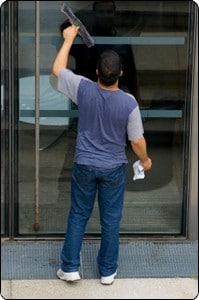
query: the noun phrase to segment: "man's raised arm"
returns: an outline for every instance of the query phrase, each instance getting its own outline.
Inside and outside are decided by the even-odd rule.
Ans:
[[[68,59],[70,50],[74,40],[78,32],[79,28],[78,26],[73,25],[68,27],[63,31],[63,36],[64,40],[62,45],[56,57],[52,67],[52,74],[56,76],[58,76],[59,73],[62,69],[67,68],[68,64]]]

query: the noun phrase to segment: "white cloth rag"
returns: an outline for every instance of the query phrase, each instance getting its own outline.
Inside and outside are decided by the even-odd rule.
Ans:
[[[140,160],[136,160],[138,161],[134,162],[132,166],[134,171],[134,175],[133,180],[139,179],[143,179],[145,176],[144,169],[142,165]]]

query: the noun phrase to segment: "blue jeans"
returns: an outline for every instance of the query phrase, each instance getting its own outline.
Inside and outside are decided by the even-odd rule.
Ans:
[[[97,193],[100,217],[101,231],[101,243],[97,258],[99,272],[101,276],[108,276],[114,273],[117,268],[119,249],[119,232],[122,213],[125,186],[126,172],[126,165],[124,164],[112,169],[106,169],[83,165],[80,165],[75,163],[72,170],[71,189],[71,207],[69,212],[68,221],[64,244],[61,254],[62,263],[61,267],[64,272],[71,272],[78,271],[80,264],[80,252],[87,223],[91,215],[94,205],[95,199]]]

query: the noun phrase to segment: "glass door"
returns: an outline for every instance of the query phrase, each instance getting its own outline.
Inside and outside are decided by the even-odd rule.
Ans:
[[[109,48],[116,50],[122,56],[124,76],[120,79],[120,87],[135,96],[140,106],[150,156],[153,160],[153,169],[147,173],[144,180],[133,181],[132,163],[137,159],[131,150],[127,140],[126,152],[128,157],[127,176],[121,235],[183,235],[185,220],[187,168],[188,162],[185,158],[188,154],[188,139],[190,132],[190,109],[192,102],[190,95],[191,76],[190,69],[190,60],[192,37],[191,21],[194,4],[188,1],[181,1],[181,5],[176,1],[98,1],[67,1],[67,3],[84,24],[94,39],[95,45],[89,48],[83,43],[81,37],[77,37],[70,53],[69,66],[74,72],[88,77],[92,80],[96,80],[95,70],[97,57],[102,50]],[[70,178],[77,134],[78,108],[58,92],[56,79],[51,73],[52,64],[62,42],[61,31],[69,24],[61,10],[59,1],[18,1],[18,24],[19,28],[18,39],[19,65],[18,71],[19,75],[18,150],[19,186],[17,212],[17,234],[34,236],[51,235],[61,235],[65,233],[66,220],[70,204]],[[86,235],[100,234],[97,200],[92,216],[87,225]]]

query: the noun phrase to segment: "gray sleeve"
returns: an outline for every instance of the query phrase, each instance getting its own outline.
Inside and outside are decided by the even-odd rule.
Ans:
[[[77,101],[77,95],[80,82],[84,77],[79,75],[74,74],[71,70],[67,69],[62,69],[64,70],[61,70],[58,76],[58,85],[57,87],[59,92],[63,93],[65,95],[69,98],[76,104],[78,104]]]
[[[138,105],[132,112],[129,116],[128,120],[127,129],[128,140],[131,141],[141,138],[144,132],[142,120],[141,118],[141,114]]]

